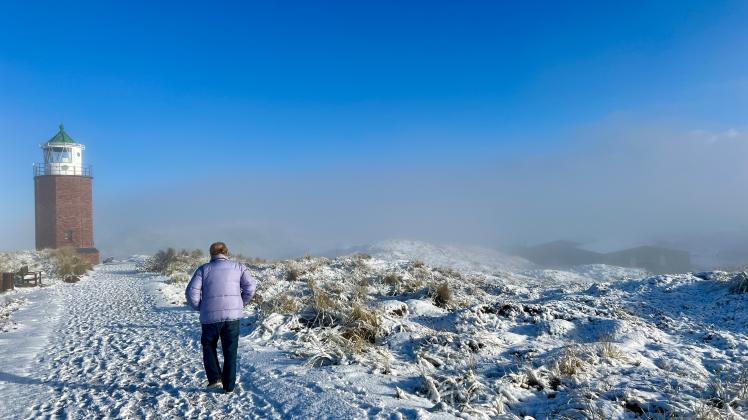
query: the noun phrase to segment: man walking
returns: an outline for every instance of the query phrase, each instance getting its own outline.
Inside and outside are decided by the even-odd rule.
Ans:
[[[202,329],[201,340],[204,364],[209,388],[223,387],[224,392],[229,393],[234,391],[236,379],[237,355],[240,321],[243,315],[243,307],[248,304],[256,290],[257,282],[249,273],[245,266],[228,258],[229,254],[227,246],[221,242],[215,242],[210,247],[211,261],[198,268],[187,286],[185,294],[188,304],[195,310],[199,310]],[[220,366],[217,354],[217,344],[220,337],[224,360],[223,370]]]

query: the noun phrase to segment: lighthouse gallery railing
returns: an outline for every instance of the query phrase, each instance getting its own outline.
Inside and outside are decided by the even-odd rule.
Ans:
[[[93,168],[91,165],[83,167],[63,164],[55,164],[35,163],[33,167],[34,176],[59,175],[93,177]]]

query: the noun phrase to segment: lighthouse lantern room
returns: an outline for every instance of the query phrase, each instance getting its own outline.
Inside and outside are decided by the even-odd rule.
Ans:
[[[43,152],[44,163],[35,165],[35,175],[62,175],[85,176],[91,176],[91,168],[83,166],[83,154],[85,146],[76,142],[64,130],[64,126],[60,124],[58,133],[51,139],[47,142],[41,145]]]

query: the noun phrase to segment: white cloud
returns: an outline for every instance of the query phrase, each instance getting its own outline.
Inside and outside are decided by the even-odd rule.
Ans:
[[[703,141],[710,144],[725,140],[729,140],[742,139],[746,137],[744,131],[741,131],[735,128],[730,128],[721,132],[715,132],[701,129],[691,130],[690,134]]]
[[[728,138],[735,138],[739,136],[741,134],[740,133],[737,129],[733,128],[731,128],[726,131],[725,130],[724,136]]]
[[[492,245],[499,243],[534,242],[563,238],[582,240],[620,239],[645,241],[674,234],[700,233],[743,226],[748,208],[748,194],[739,194],[748,179],[748,167],[742,163],[748,152],[748,142],[728,141],[705,142],[711,138],[726,139],[730,130],[690,132],[678,126],[632,121],[603,123],[577,134],[566,150],[509,159],[497,158],[493,164],[449,165],[413,161],[414,168],[399,166],[350,168],[342,165],[324,172],[289,174],[228,174],[234,181],[211,187],[195,184],[169,187],[169,191],[154,191],[147,197],[121,197],[98,208],[100,244],[113,252],[133,252],[147,245],[152,249],[164,245],[191,247],[212,242],[218,237],[234,243],[237,249],[252,255],[275,256],[328,249],[342,243],[352,244],[396,237],[441,242],[456,242]],[[140,211],[129,209],[126,215],[119,210],[134,202],[150,203]],[[691,135],[706,141],[682,141]],[[262,180],[247,186],[247,179]]]

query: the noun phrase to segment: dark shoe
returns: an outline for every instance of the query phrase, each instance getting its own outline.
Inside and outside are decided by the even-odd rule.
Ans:
[[[227,394],[233,394],[234,390],[235,389],[230,389],[232,390],[224,390],[224,393]]]
[[[207,389],[212,390],[220,388],[222,388],[222,383],[219,381],[215,381],[217,382],[209,383],[206,387]]]

